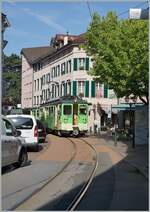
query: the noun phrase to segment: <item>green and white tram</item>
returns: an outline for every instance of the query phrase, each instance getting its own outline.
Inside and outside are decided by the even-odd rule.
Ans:
[[[52,132],[56,133],[59,135],[63,135],[65,134],[77,136],[81,134],[85,134],[88,130],[88,105],[87,101],[83,100],[78,97],[70,96],[65,96],[67,97],[62,97],[56,100],[53,100],[47,103],[43,104],[40,108],[34,109],[32,110],[32,114],[37,117],[41,119],[45,124],[48,129]]]

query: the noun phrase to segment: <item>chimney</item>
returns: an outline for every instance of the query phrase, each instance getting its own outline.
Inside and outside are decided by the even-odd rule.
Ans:
[[[64,36],[64,45],[67,45],[68,43],[68,36]]]

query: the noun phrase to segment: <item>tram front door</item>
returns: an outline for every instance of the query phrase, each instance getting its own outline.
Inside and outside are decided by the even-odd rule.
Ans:
[[[73,107],[73,125],[77,125],[78,123],[78,104],[74,104]]]

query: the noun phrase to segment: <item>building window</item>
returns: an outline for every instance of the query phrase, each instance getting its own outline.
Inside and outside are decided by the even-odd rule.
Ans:
[[[59,85],[57,85],[57,95],[59,98]]]
[[[56,68],[54,66],[53,71],[53,77],[56,77]]]
[[[62,85],[61,83],[60,90],[60,96],[62,96]]]
[[[37,105],[39,105],[39,96],[37,96]]]
[[[63,81],[62,88],[62,96],[65,96],[65,83]]]
[[[53,76],[53,67],[51,70],[51,76],[53,79],[54,74]]]
[[[36,80],[34,80],[34,91],[36,91]]]
[[[40,104],[42,104],[42,99],[43,101],[42,96],[42,95],[40,95]]]
[[[68,63],[68,72],[71,73],[71,60],[69,60]]]
[[[78,81],[78,95],[82,95],[84,98],[85,94],[85,82],[83,81]]]
[[[58,76],[60,76],[60,65],[57,66]]]
[[[78,58],[78,70],[86,70],[85,63],[85,58]]]
[[[43,77],[40,78],[41,82],[41,88],[42,90],[43,82]]]
[[[36,105],[36,96],[34,96],[34,105]]]
[[[102,84],[101,84],[98,82],[96,82],[95,85],[95,94],[96,98],[104,97],[103,96],[103,88]]]
[[[55,92],[57,92],[56,88],[57,89],[55,84],[54,89],[54,97],[56,98],[57,93]]]
[[[43,85],[45,85],[45,75],[43,75]]]
[[[89,70],[89,58],[74,58],[74,71],[81,70]]]
[[[39,90],[39,79],[37,79],[37,90]]]
[[[66,73],[70,73],[71,71],[71,60],[70,60],[66,62]]]
[[[39,63],[37,63],[33,65],[33,69],[35,72],[42,69],[43,67],[43,63],[41,62]]]
[[[42,92],[42,100],[45,101],[46,99],[46,93],[44,89]]]
[[[65,73],[65,63],[61,64],[61,75],[64,75]]]
[[[67,95],[71,95],[71,82],[68,82],[67,85],[68,89],[67,87]]]
[[[54,88],[54,84],[52,84],[52,98],[54,98],[54,91],[55,93]]]

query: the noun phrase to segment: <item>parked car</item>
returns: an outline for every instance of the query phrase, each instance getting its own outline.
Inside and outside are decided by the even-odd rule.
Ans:
[[[11,115],[16,115],[23,114],[23,110],[21,108],[17,108],[15,109],[11,109],[10,114]]]
[[[13,121],[15,125],[15,127],[21,131],[21,135],[25,140],[27,147],[31,147],[35,149],[36,150],[38,150],[38,144],[40,140],[40,139],[46,137],[45,134],[42,138],[42,136],[41,137],[42,131],[40,127],[39,120],[37,124],[37,122],[36,118],[34,116],[30,115],[26,115],[22,114],[23,115],[8,115],[7,117]],[[38,128],[39,125],[39,130]]]
[[[41,142],[45,142],[46,140],[46,129],[43,124],[40,120],[36,119],[38,130],[38,137],[39,137],[38,141]]]
[[[6,118],[7,117],[2,116],[1,129],[2,155],[2,167],[4,167],[12,164],[16,167],[25,166],[28,160],[27,147],[26,149],[25,141],[24,139],[20,137],[21,133],[21,132],[16,129],[12,121]]]

